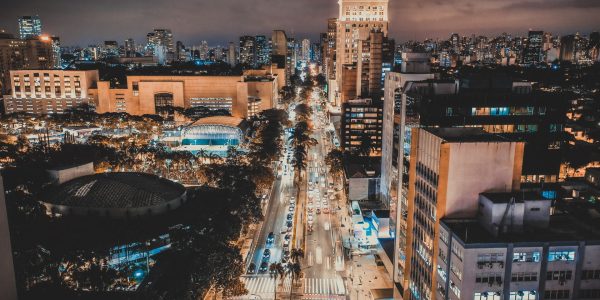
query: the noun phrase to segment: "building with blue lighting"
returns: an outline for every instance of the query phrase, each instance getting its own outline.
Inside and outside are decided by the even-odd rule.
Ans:
[[[245,141],[246,122],[240,118],[225,116],[214,116],[200,119],[193,123],[181,129],[178,139],[178,145],[172,149],[178,151],[188,151],[195,153],[201,150],[209,154],[215,154],[221,156],[225,156],[229,147],[239,148],[243,149]]]

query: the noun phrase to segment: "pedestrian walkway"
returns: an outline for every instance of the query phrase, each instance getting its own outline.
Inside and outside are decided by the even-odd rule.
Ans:
[[[337,278],[303,278],[304,288],[304,293],[305,297],[310,295],[329,296],[341,295],[345,295],[345,288],[343,280],[339,277]],[[310,298],[313,299],[321,299],[319,298]]]

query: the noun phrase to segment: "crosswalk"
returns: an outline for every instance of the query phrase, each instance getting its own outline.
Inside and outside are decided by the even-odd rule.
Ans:
[[[256,295],[260,296],[263,299],[272,299],[276,284],[278,285],[277,290],[278,293],[290,293],[290,278],[286,277],[282,285],[279,279],[276,280],[268,276],[245,276],[240,279],[245,284],[248,294],[244,296],[235,297],[229,299],[236,300],[255,299]],[[304,299],[332,299],[336,298],[335,296],[345,295],[346,291],[343,280],[339,277],[335,278],[301,278],[303,289]]]
[[[343,280],[339,277],[335,278],[304,278],[303,287],[304,285],[304,295],[330,295],[332,296],[337,295],[345,295],[345,288]]]

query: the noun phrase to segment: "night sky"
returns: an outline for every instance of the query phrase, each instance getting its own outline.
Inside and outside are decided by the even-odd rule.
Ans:
[[[318,33],[326,30],[326,18],[337,16],[337,0],[117,0],[0,0],[0,27],[17,34],[17,19],[19,15],[38,15],[42,18],[44,32],[60,36],[63,45],[83,45],[99,43],[105,40],[116,40],[120,42],[131,36],[138,42],[145,40],[145,34],[155,28],[169,28],[173,30],[175,40],[180,40],[187,44],[197,44],[201,40],[208,40],[211,45],[224,45],[229,41],[235,41],[239,35],[270,34],[272,29],[283,29],[299,38],[316,38]],[[539,29],[560,34],[579,32],[586,34],[594,30],[600,30],[600,0],[390,0],[390,35],[400,41],[429,38],[447,38],[452,32],[490,34],[505,32],[522,35],[529,29]]]

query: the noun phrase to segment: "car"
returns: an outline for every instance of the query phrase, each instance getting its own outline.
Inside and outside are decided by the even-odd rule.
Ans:
[[[268,263],[267,261],[263,261],[260,266],[259,271],[260,273],[264,273],[267,272],[268,268]]]
[[[293,222],[291,221],[287,221],[286,224],[287,227],[290,228],[293,226]]]
[[[290,199],[290,203],[295,203],[296,199],[293,195]]]
[[[272,244],[274,241],[275,237],[273,232],[270,232],[268,235],[267,240],[267,244]]]
[[[268,261],[270,258],[271,253],[270,249],[265,249],[263,253],[263,261]]]
[[[330,213],[329,212],[329,208],[328,207],[324,207],[323,209],[323,213],[326,214]]]
[[[318,214],[322,213],[321,212],[320,208],[317,208],[316,213]]]
[[[315,219],[314,218],[312,215],[308,215],[308,218],[307,218],[309,222],[311,222]]]
[[[291,235],[290,234],[286,234],[284,237],[284,240],[290,240],[291,239]]]
[[[289,259],[290,255],[290,251],[286,248],[284,251],[283,256],[286,260]]]
[[[290,241],[288,240],[284,240],[283,245],[285,246],[283,247],[288,247],[290,243]]]
[[[293,219],[293,214],[291,213],[290,212],[287,216],[287,220],[289,221]]]
[[[290,213],[291,211],[292,213],[295,209],[295,207],[291,206],[289,208]]]
[[[256,272],[256,265],[254,263],[250,263],[250,264],[247,270],[247,274],[255,274]]]

